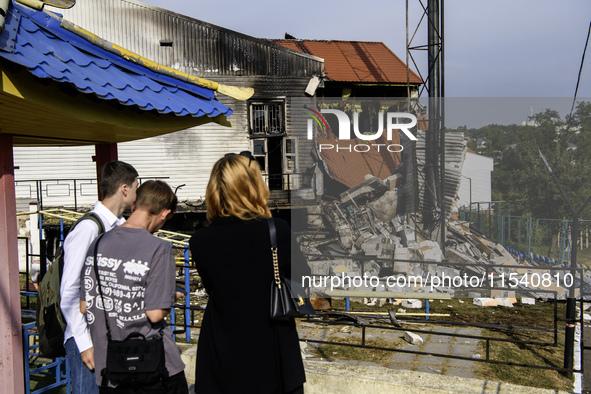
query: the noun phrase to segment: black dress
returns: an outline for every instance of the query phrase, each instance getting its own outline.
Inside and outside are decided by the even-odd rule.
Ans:
[[[196,393],[214,394],[219,393],[287,393],[301,386],[305,380],[305,375],[294,321],[276,322],[270,320],[270,295],[273,273],[268,226],[265,218],[245,221],[235,217],[216,218],[211,224],[196,231],[190,241],[191,253],[209,297],[199,336],[196,365]],[[278,257],[281,274],[291,277],[290,263],[298,264],[299,269],[307,266],[299,248],[293,247],[294,253],[290,253],[293,240],[288,223],[280,219],[274,219],[277,229]]]

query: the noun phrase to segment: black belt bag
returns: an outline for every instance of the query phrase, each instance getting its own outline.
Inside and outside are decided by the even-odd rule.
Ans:
[[[168,377],[168,373],[164,364],[164,350],[162,332],[161,330],[159,338],[147,339],[141,333],[132,333],[125,339],[120,341],[112,340],[108,341],[106,366],[101,373],[103,377],[103,386],[106,386],[105,378],[118,386],[116,387],[136,387],[155,383],[160,380]]]

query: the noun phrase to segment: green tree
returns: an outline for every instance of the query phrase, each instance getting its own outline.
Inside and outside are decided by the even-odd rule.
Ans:
[[[580,103],[571,119],[563,121],[557,111],[548,109],[531,117],[527,125],[519,126],[514,125],[508,126],[491,125],[477,130],[470,130],[470,136],[478,136],[488,142],[476,152],[494,158],[495,166],[492,175],[492,189],[494,198],[511,204],[513,215],[530,215],[537,218],[558,219],[572,219],[573,214],[540,156],[540,151],[544,155],[566,194],[577,211],[591,195],[591,103]],[[548,255],[553,258],[559,226],[559,221],[552,230],[553,238]],[[579,218],[590,218],[591,207],[587,207]]]

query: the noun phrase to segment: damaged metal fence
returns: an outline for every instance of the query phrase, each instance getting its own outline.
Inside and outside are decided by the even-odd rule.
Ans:
[[[463,207],[459,209],[458,214],[459,219],[469,223],[471,229],[482,234],[487,238],[516,251],[516,255],[528,260],[549,264],[569,264],[575,237],[572,231],[573,224],[571,219],[556,219],[534,218],[530,216],[511,215],[510,204],[500,202],[472,203],[472,207]],[[579,220],[580,230],[578,236],[580,250],[589,248],[591,241],[591,220]],[[583,260],[583,266],[587,265]]]
[[[516,325],[479,322],[462,322],[437,319],[441,316],[436,314],[430,318],[409,317],[392,311],[383,313],[383,317],[374,309],[370,309],[366,312],[347,312],[330,309],[322,312],[307,321],[331,325],[348,325],[360,328],[362,332],[359,343],[306,339],[306,342],[355,347],[449,358],[506,365],[558,371],[565,374],[582,371],[583,367],[571,369],[555,365],[527,364],[491,358],[491,346],[499,342],[507,342],[519,345],[559,346],[559,332],[564,332],[564,327],[579,325],[582,339],[584,327],[583,301],[588,294],[584,292],[583,270],[579,269],[556,267],[530,267],[524,272],[520,264],[484,264],[454,263],[444,260],[440,262],[428,261],[395,261],[395,263],[416,264],[423,267],[424,271],[422,286],[414,286],[404,289],[388,286],[389,278],[380,276],[376,287],[367,288],[365,303],[372,302],[371,295],[372,291],[378,298],[389,297],[387,293],[396,294],[393,290],[414,290],[418,298],[428,299],[431,294],[435,300],[442,291],[465,297],[478,297],[482,300],[498,300],[500,305],[508,306],[502,296],[491,297],[494,293],[505,295],[509,293],[518,294],[548,301],[553,303],[553,327],[525,327]],[[366,341],[367,330],[389,330],[429,335],[436,335],[476,339],[484,346],[484,357],[478,358],[369,345]],[[553,332],[553,341],[528,341],[493,337],[485,335],[468,335],[411,328],[406,323],[422,323],[437,326],[459,325],[509,331],[516,330]],[[572,277],[575,282],[579,296],[580,313],[576,320],[569,320],[558,315],[558,304],[566,298],[566,289],[557,287],[550,279]],[[538,276],[547,278],[547,287],[540,282],[540,288],[532,288],[521,283],[525,274],[530,278]],[[475,283],[476,287],[470,285],[470,278],[483,270],[485,274],[475,276],[484,280]],[[447,275],[455,275],[448,278],[449,286],[439,286]],[[336,256],[309,256],[332,261]],[[351,296],[360,295],[359,291],[351,291]],[[319,297],[323,296],[316,289],[311,289]],[[396,304],[396,300],[388,298],[389,302]],[[412,297],[412,294],[404,293],[404,297]],[[582,340],[579,345],[582,353],[583,345]],[[436,272],[435,276],[430,276],[430,272]],[[358,290],[362,286],[356,286],[354,290]],[[350,255],[347,259],[356,259]],[[462,278],[455,282],[453,278]]]

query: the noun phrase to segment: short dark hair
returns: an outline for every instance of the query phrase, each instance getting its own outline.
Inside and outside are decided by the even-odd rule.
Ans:
[[[159,180],[149,180],[142,183],[138,189],[135,205],[135,209],[146,209],[150,214],[155,215],[159,214],[163,210],[168,209],[172,210],[167,218],[170,218],[175,211],[177,206],[177,197],[168,184]]]
[[[107,163],[100,169],[99,176],[99,185],[103,198],[115,195],[121,185],[126,185],[131,186],[138,176],[138,174],[134,167],[127,163],[120,161],[112,161]]]

